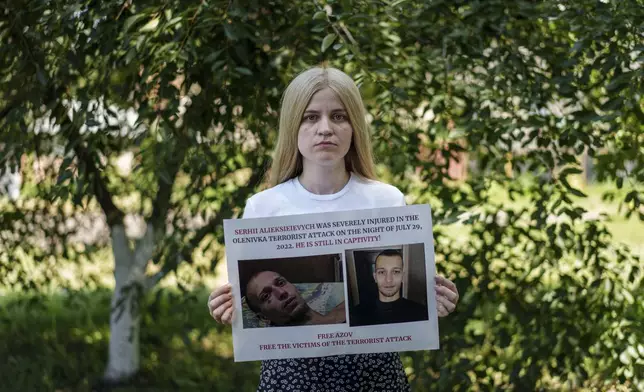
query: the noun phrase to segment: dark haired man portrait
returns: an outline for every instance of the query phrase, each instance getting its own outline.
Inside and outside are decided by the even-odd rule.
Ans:
[[[294,285],[275,271],[261,271],[251,276],[246,286],[246,301],[250,309],[261,318],[266,321],[272,326],[285,326],[308,325],[333,324],[344,323],[346,319],[344,301],[338,305],[328,313],[324,315],[312,309],[306,302]]]
[[[367,303],[361,303],[351,310],[351,326],[357,326],[421,321],[428,319],[427,307],[405,298],[401,294],[404,269],[403,256],[398,250],[385,250],[378,254],[375,260],[373,271],[373,276],[378,292],[378,297]]]

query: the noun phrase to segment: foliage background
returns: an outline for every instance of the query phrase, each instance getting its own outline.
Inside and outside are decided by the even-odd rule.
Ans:
[[[3,390],[89,390],[100,387],[110,333],[110,297],[119,277],[113,275],[119,262],[109,230],[124,223],[133,250],[143,239],[140,227],[154,227],[154,251],[146,268],[147,294],[141,298],[141,369],[134,379],[125,381],[116,390],[254,390],[259,365],[232,363],[229,330],[214,325],[205,310],[205,298],[223,264],[221,219],[237,215],[246,197],[258,189],[274,142],[280,95],[289,79],[305,67],[324,62],[347,71],[359,83],[369,110],[381,178],[405,190],[409,202],[432,204],[439,272],[454,280],[463,295],[457,312],[441,322],[441,352],[404,353],[404,362],[415,390],[643,390],[644,350],[642,287],[644,155],[641,40],[644,9],[641,1],[306,1],[215,1],[175,2],[65,1],[51,3],[5,0],[0,21],[0,149],[3,166],[20,167],[24,182],[19,200],[0,200],[0,281],[2,293],[0,355]]]

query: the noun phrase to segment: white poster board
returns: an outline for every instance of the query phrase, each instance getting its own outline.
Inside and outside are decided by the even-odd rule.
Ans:
[[[314,357],[344,354],[430,350],[439,349],[439,336],[434,285],[435,267],[431,213],[429,205],[410,206],[252,219],[234,219],[224,221],[226,252],[229,279],[233,288],[235,314],[233,326],[234,361]]]

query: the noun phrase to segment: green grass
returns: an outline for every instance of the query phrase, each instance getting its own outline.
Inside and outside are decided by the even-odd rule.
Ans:
[[[609,218],[605,221],[608,228],[617,243],[621,243],[630,247],[634,254],[644,257],[644,224],[635,213],[629,219],[624,216],[624,210],[620,210],[619,202],[623,200],[628,190],[624,189],[618,191],[609,185],[603,184],[598,184],[586,187],[582,190],[587,194],[587,198],[578,198],[576,201],[583,207],[590,211],[605,212]],[[602,195],[609,191],[617,192],[615,201],[610,202],[602,200]]]
[[[17,294],[2,299],[0,317],[0,374],[12,376],[0,378],[0,391],[97,391],[106,360],[109,335],[109,290],[100,290],[91,292],[77,292],[70,296],[28,297]],[[208,297],[204,291],[186,301],[168,293],[155,305],[148,301],[141,329],[141,372],[126,386],[114,388],[113,392],[197,390],[225,391],[254,391],[258,380],[259,364],[255,362],[235,363],[232,359],[232,341],[229,328],[219,326],[209,317],[202,299]]]

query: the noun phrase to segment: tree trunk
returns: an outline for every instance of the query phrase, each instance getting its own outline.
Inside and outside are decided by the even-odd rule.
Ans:
[[[103,378],[109,383],[119,383],[127,380],[138,372],[140,363],[139,334],[141,317],[139,307],[145,275],[145,267],[152,254],[153,244],[152,226],[148,226],[145,236],[140,241],[134,251],[130,249],[123,225],[113,225],[111,229],[112,244],[115,263],[115,288],[112,298],[110,320],[110,334],[108,363]]]
[[[117,284],[112,299],[112,310],[110,318],[110,329],[109,352],[108,362],[104,377],[111,382],[117,382],[126,380],[136,374],[139,368],[140,359],[139,342],[139,338],[140,316],[132,311],[133,310],[132,301],[137,300],[130,295],[119,293],[121,287]],[[118,307],[119,302],[123,308]],[[130,298],[122,300],[126,296]]]

